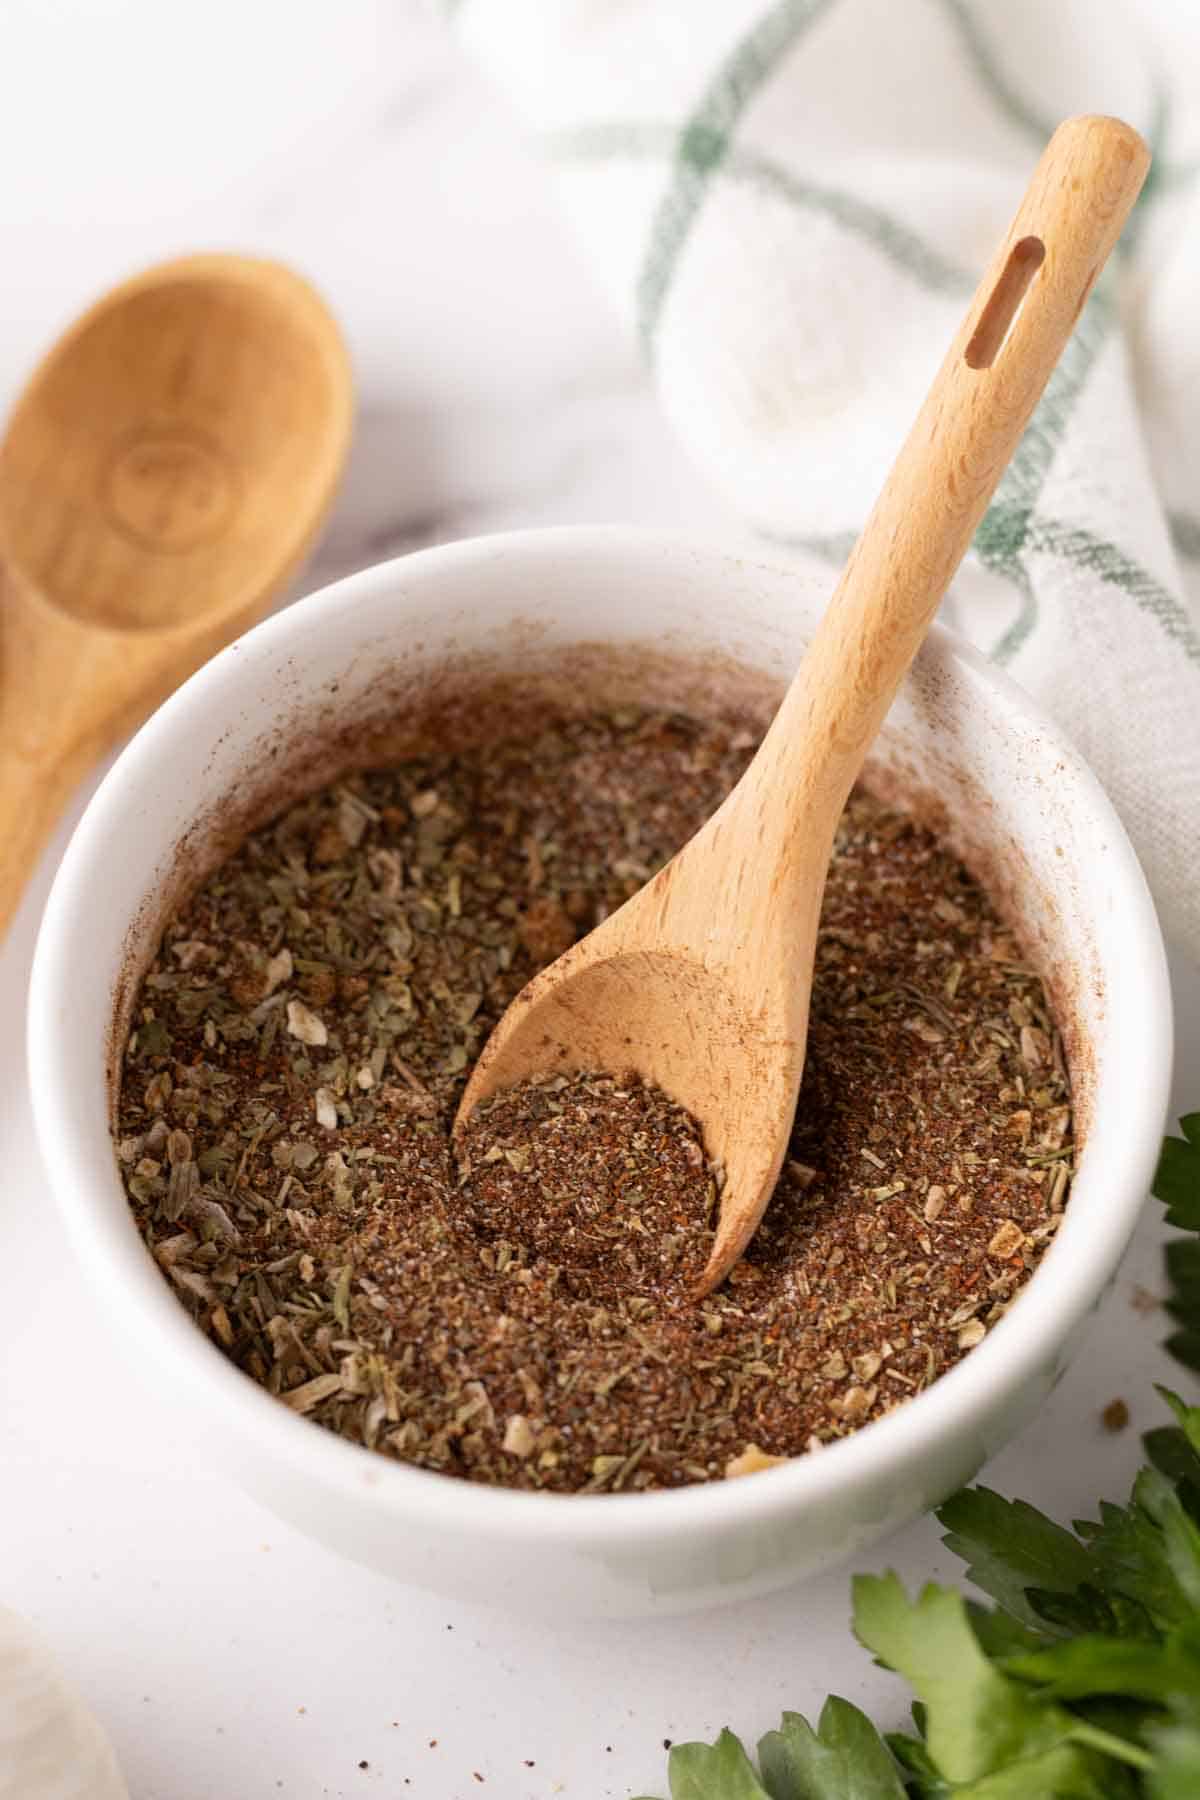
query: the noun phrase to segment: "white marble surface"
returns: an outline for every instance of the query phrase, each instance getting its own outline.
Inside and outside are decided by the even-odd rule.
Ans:
[[[317,280],[346,324],[361,387],[361,427],[348,482],[307,585],[418,544],[507,525],[609,519],[738,530],[668,441],[640,372],[580,266],[540,175],[504,114],[416,0],[214,0],[187,14],[143,0],[8,0],[0,18],[0,199],[7,255],[0,332],[0,402],[7,404],[40,348],[87,298],[133,266],[182,249],[227,245],[285,257]],[[663,1739],[713,1734],[726,1721],[753,1738],[787,1705],[810,1710],[831,1686],[899,1723],[901,1692],[849,1639],[844,1571],[769,1601],[683,1623],[548,1630],[390,1585],[312,1546],[194,1464],[186,1428],[146,1435],[138,1380],[66,1250],[33,1144],[21,1048],[23,996],[36,924],[61,839],[44,860],[0,960],[0,1135],[7,1171],[0,1197],[0,1597],[38,1622],[113,1734],[136,1800],[216,1800],[357,1795],[597,1799],[664,1790]],[[1032,1428],[991,1467],[987,1478],[1066,1516],[1124,1488],[1137,1459],[1137,1433],[1157,1417],[1150,1379],[1170,1379],[1161,1314],[1134,1303],[1159,1288],[1161,1231],[1152,1207],[1081,1359]],[[1182,1046],[1176,1101],[1200,1105],[1200,982],[1178,971]],[[928,1521],[905,1531],[868,1560],[910,1576],[952,1568]],[[1098,1410],[1117,1394],[1130,1401],[1133,1427],[1114,1440],[1100,1428]]]

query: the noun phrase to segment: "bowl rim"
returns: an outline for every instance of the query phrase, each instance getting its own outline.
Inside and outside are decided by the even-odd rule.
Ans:
[[[954,662],[992,691],[999,711],[1037,737],[1054,763],[1069,771],[1079,798],[1103,822],[1113,859],[1113,887],[1122,891],[1144,1004],[1122,1029],[1121,1058],[1139,1076],[1119,1128],[1098,1108],[1085,1155],[1103,1163],[1110,1202],[1093,1211],[1083,1256],[1057,1259],[1054,1283],[1033,1278],[983,1342],[912,1401],[844,1438],[746,1480],[719,1480],[633,1494],[540,1493],[475,1483],[383,1457],[290,1411],[228,1360],[194,1323],[151,1261],[131,1214],[119,1215],[97,1185],[98,1172],[64,1119],[58,1097],[69,1074],[69,996],[85,950],[89,895],[144,775],[178,732],[211,721],[227,673],[249,637],[262,647],[294,647],[310,625],[395,586],[500,556],[536,563],[546,556],[637,558],[682,555],[705,563],[711,579],[758,567],[768,576],[804,579],[804,566],[753,555],[700,535],[611,525],[537,528],[462,539],[381,562],[325,586],[267,619],[210,660],[165,702],[132,738],[103,779],[74,831],[55,878],[39,931],[29,986],[28,1067],[37,1135],[57,1205],[81,1264],[117,1304],[110,1308],[167,1375],[196,1391],[208,1415],[223,1414],[232,1433],[318,1488],[409,1522],[435,1517],[439,1526],[530,1545],[549,1541],[600,1550],[694,1528],[753,1527],[796,1514],[904,1470],[950,1440],[967,1439],[995,1396],[1016,1391],[1054,1356],[1111,1279],[1149,1190],[1165,1119],[1172,1055],[1171,995],[1165,952],[1153,901],[1125,830],[1097,778],[1057,726],[1017,684],[959,635],[935,623],[921,655]]]

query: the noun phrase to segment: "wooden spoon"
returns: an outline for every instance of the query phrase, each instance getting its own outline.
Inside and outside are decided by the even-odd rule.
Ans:
[[[24,883],[73,786],[93,762],[176,685],[261,613],[302,561],[329,507],[348,450],[353,408],[352,380],[340,331],[313,288],[275,263],[229,255],[200,255],[152,267],[105,296],[59,340],[35,373],[13,412],[0,459],[0,936],[16,908]]]
[[[563,1068],[638,1073],[684,1105],[703,1126],[707,1149],[726,1171],[718,1227],[698,1293],[715,1287],[741,1254],[764,1211],[786,1151],[801,1078],[819,912],[836,825],[855,778],[1142,185],[1150,155],[1137,133],[1116,119],[1084,116],[1058,128],[888,478],[787,695],[747,773],[709,822],[637,895],[524,988],[496,1027],[467,1086],[456,1125],[492,1092]]]

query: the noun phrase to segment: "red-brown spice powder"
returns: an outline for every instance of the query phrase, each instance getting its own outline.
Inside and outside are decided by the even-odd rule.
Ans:
[[[305,1417],[384,1454],[473,1480],[552,1490],[633,1491],[742,1473],[817,1447],[910,1400],[984,1336],[1033,1269],[1062,1212],[1071,1161],[1069,1085],[1041,983],[971,877],[924,829],[859,792],[842,819],[823,911],[805,1078],[788,1160],[762,1227],[724,1288],[697,1306],[686,1295],[708,1245],[720,1185],[692,1122],[664,1096],[614,1072],[557,1081],[498,1098],[452,1154],[447,1130],[475,1054],[523,981],[634,891],[703,822],[747,764],[754,740],[738,723],[634,712],[554,723],[518,742],[363,774],[303,803],[252,837],[171,919],[138,999],[120,1093],[118,1159],[149,1249],[196,1321],[238,1366]]]

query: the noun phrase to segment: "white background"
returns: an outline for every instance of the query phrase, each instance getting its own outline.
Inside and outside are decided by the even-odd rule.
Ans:
[[[82,304],[131,268],[184,249],[228,247],[285,257],[318,282],[346,326],[360,383],[361,423],[349,480],[307,586],[388,554],[468,532],[534,523],[611,519],[736,529],[667,439],[639,370],[577,261],[544,182],[510,120],[416,0],[214,0],[187,10],[142,0],[6,0],[0,11],[0,222],[3,228],[0,401],[7,406],[39,352]],[[385,1582],[309,1544],[194,1463],[185,1422],[165,1432],[62,1237],[33,1143],[22,1055],[24,993],[36,924],[61,839],[38,870],[0,961],[0,1598],[37,1622],[113,1735],[135,1800],[267,1800],[271,1796],[539,1797],[560,1793],[586,1800],[665,1790],[663,1740],[712,1735],[727,1722],[752,1740],[787,1706],[811,1711],[831,1686],[900,1724],[903,1695],[849,1638],[846,1571],[768,1601],[686,1622],[549,1628],[450,1603]],[[1159,1210],[1153,1205],[1083,1355],[1034,1426],[987,1471],[990,1482],[1068,1516],[1124,1491],[1137,1459],[1137,1432],[1159,1419],[1150,1379],[1178,1379],[1155,1347],[1166,1321],[1147,1301],[1161,1289]],[[1176,1102],[1200,1107],[1200,982],[1176,970],[1183,1030]],[[868,1561],[916,1576],[952,1570],[928,1521],[897,1536]],[[1116,1395],[1129,1401],[1133,1426],[1116,1439],[1103,1433],[1098,1413]]]

